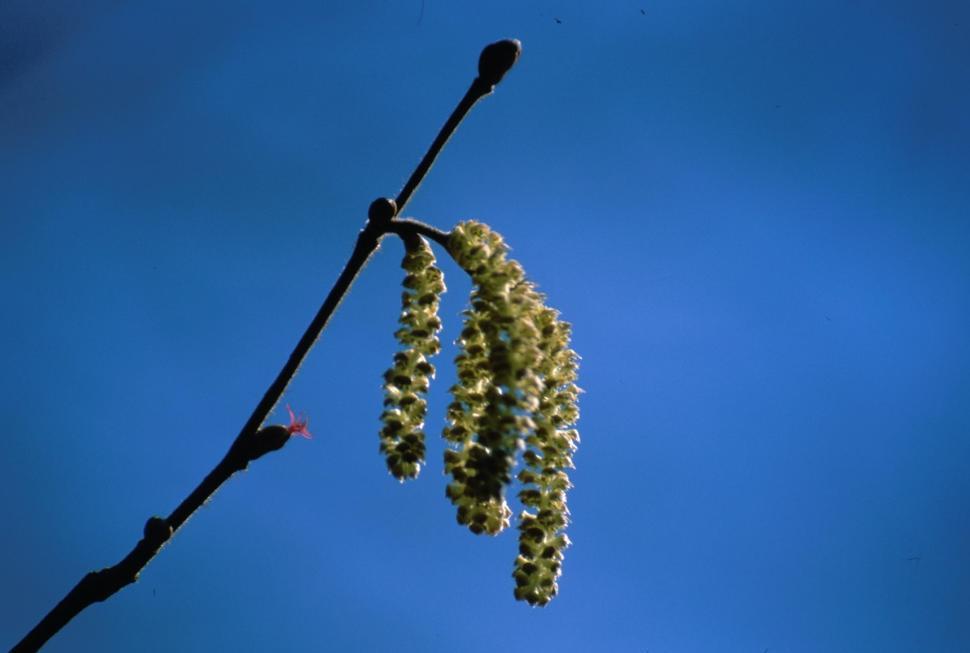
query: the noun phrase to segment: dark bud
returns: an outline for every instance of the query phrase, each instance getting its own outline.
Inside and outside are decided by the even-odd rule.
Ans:
[[[227,461],[231,466],[233,472],[245,469],[249,463],[270,452],[281,449],[289,440],[292,434],[287,427],[280,425],[272,425],[255,432],[247,431],[241,434],[233,443],[227,455]]]
[[[384,198],[378,198],[372,202],[369,208],[368,217],[369,222],[376,226],[383,226],[390,222],[397,212],[397,207],[394,199]]]
[[[505,74],[512,68],[521,52],[521,42],[515,39],[506,39],[490,44],[484,48],[479,59],[479,78],[482,82],[491,87],[499,83]]]
[[[159,546],[170,538],[172,534],[172,530],[166,520],[157,516],[153,516],[146,521],[143,532],[144,538],[148,541]]]

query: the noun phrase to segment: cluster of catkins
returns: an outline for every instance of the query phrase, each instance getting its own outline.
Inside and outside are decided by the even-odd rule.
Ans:
[[[522,487],[518,497],[526,509],[519,514],[519,553],[515,564],[516,598],[544,606],[556,593],[563,551],[570,543],[564,532],[568,519],[566,492],[571,485],[567,474],[580,436],[573,426],[578,419],[577,354],[569,348],[570,327],[544,304],[544,298],[525,277],[521,265],[507,258],[508,248],[499,235],[480,222],[468,221],[453,228],[448,249],[459,265],[471,276],[474,286],[459,340],[456,361],[458,381],[451,389],[453,399],[447,410],[445,472],[453,477],[445,492],[457,509],[457,520],[475,533],[496,534],[508,526],[512,514],[504,495],[520,456],[524,466],[516,475]],[[427,244],[410,244],[404,261],[406,290],[398,339],[404,347],[386,375],[386,394],[381,446],[393,474],[401,479],[415,476],[424,457],[423,423],[426,404],[423,396],[433,369],[424,357],[438,351],[437,293],[445,288]]]

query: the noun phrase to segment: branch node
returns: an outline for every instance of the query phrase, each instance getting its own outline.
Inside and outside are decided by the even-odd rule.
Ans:
[[[143,530],[144,540],[153,549],[158,549],[172,536],[173,530],[165,518],[157,516],[152,516],[147,520]]]
[[[285,426],[279,425],[273,425],[256,431],[244,431],[235,441],[227,454],[226,459],[234,471],[241,471],[247,468],[248,464],[268,453],[281,449],[289,439],[291,434]]]
[[[382,229],[394,218],[397,213],[398,209],[396,202],[389,198],[381,197],[374,200],[369,207],[368,216],[368,220],[369,224],[376,228]]]

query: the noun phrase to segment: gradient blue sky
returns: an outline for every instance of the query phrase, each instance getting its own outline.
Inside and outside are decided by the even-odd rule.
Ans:
[[[395,194],[471,79],[480,48],[497,38],[519,37],[525,53],[496,93],[474,110],[407,211],[444,229],[467,217],[490,222],[574,328],[584,395],[568,554],[557,600],[541,611],[512,600],[515,533],[478,539],[457,526],[443,491],[440,438],[430,439],[430,465],[417,482],[402,486],[388,477],[377,451],[380,377],[394,351],[401,245],[389,240],[361,277],[285,398],[310,416],[313,441],[296,441],[230,482],[169,544],[132,587],[83,613],[48,645],[49,651],[590,651],[670,653],[968,651],[970,639],[970,8],[960,2],[490,2],[133,2],[0,3],[0,398],[6,434],[0,464],[0,647],[14,644],[86,571],[116,562],[136,541],[149,514],[167,514],[219,459],[289,352],[344,263],[372,198]],[[448,261],[444,340],[454,338],[469,284]],[[428,429],[437,434],[453,373],[450,347],[439,360]]]

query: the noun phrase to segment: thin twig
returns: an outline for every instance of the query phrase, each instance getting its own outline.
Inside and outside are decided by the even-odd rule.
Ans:
[[[291,433],[283,426],[261,427],[272,411],[356,278],[376,250],[383,236],[391,232],[403,238],[417,234],[433,239],[447,249],[448,233],[412,219],[394,219],[407,203],[451,135],[477,100],[489,94],[516,60],[520,51],[519,41],[504,40],[487,46],[479,59],[479,74],[426,153],[395,201],[381,198],[372,203],[365,226],[360,232],[349,260],[317,313],[298,342],[285,364],[264,394],[225,456],[194,490],[181,502],[167,518],[151,517],[146,523],[143,537],[123,559],[113,566],[88,573],[10,652],[17,653],[39,650],[50,638],[92,603],[104,601],[127,585],[136,581],[139,573],[195,511],[212,496],[219,487],[235,473],[266,453],[283,448]]]
[[[387,226],[387,231],[394,233],[403,238],[410,233],[414,233],[433,240],[447,250],[449,249],[449,245],[450,233],[438,229],[432,226],[416,220],[408,218],[409,219],[395,219]]]
[[[473,81],[468,90],[441,129],[430,147],[396,198],[396,215],[400,214],[427,173],[442,149],[468,112],[479,99],[491,93],[495,86],[515,63],[521,51],[521,43],[516,40],[507,39],[489,45],[484,48],[479,60],[479,74]]]

